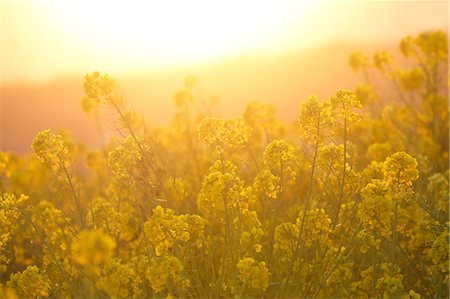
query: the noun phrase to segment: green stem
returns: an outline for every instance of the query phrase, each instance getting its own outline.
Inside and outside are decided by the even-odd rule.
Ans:
[[[304,227],[306,220],[306,216],[308,209],[310,200],[311,200],[313,188],[313,183],[317,161],[317,158],[319,146],[320,130],[320,125],[318,121],[316,128],[316,134],[317,138],[315,144],[312,167],[310,175],[308,191],[307,194],[300,227],[299,232],[297,239],[297,243],[292,257],[290,263],[288,272],[285,278],[282,283],[281,289],[279,295],[276,297],[283,298],[285,292],[291,275],[292,275],[293,268],[295,261],[298,257],[300,249],[302,235]]]
[[[79,200],[79,198],[76,193],[75,190],[70,174],[69,174],[64,161],[61,157],[59,157],[60,161],[61,165],[62,164],[65,175],[70,187],[71,193],[74,199],[76,206],[78,215],[80,222],[80,224],[83,228],[85,225],[85,217],[81,206]]]
[[[283,173],[284,169],[282,160],[280,158],[280,183],[278,187],[278,193],[276,199],[274,216],[272,220],[271,231],[270,241],[269,246],[269,257],[268,262],[269,260],[270,265],[272,265],[273,250],[274,244],[275,231],[276,227],[280,204],[283,192]]]

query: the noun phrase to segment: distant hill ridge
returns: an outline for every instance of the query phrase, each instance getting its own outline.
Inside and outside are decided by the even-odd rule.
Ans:
[[[184,80],[188,75],[193,74],[198,78],[201,91],[206,96],[216,95],[220,98],[221,116],[228,117],[241,114],[247,102],[257,100],[274,105],[279,116],[286,121],[293,121],[297,115],[299,102],[311,94],[317,94],[321,99],[330,96],[339,88],[353,88],[361,79],[348,66],[348,57],[351,52],[359,50],[370,55],[375,51],[386,50],[391,52],[398,47],[392,43],[365,45],[343,42],[337,42],[303,53],[292,53],[273,57],[255,56],[242,56],[209,66],[201,67],[195,70],[174,70],[157,73],[148,72],[136,75],[109,74],[118,82],[127,102],[133,105],[137,113],[143,115],[154,125],[164,124],[170,121],[175,111],[172,97],[176,91],[182,88]],[[31,152],[30,144],[38,131],[49,128],[56,130],[62,128],[70,130],[75,141],[96,147],[101,144],[94,123],[82,111],[79,105],[83,92],[82,88],[84,73],[70,78],[58,79],[46,84],[38,85],[23,83],[11,84],[0,87],[0,150],[23,154]]]

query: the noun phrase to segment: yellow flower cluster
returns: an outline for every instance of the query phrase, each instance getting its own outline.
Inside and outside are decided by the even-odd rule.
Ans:
[[[386,70],[386,66],[389,65],[390,61],[390,57],[388,55],[385,51],[378,51],[380,52],[376,52],[373,56],[373,61],[375,68],[377,68],[380,72],[384,73]]]
[[[18,199],[14,194],[6,193],[1,196],[0,203],[0,272],[6,271],[6,265],[8,261],[8,255],[6,254],[8,251],[7,245],[12,238],[14,233],[18,227],[19,222],[18,222],[21,215],[20,208],[23,203],[29,198],[22,194]]]
[[[427,187],[427,191],[431,196],[431,198],[434,198],[434,204],[438,209],[447,214],[449,213],[449,205],[448,200],[450,195],[449,184],[449,172],[444,174],[438,173],[431,175],[428,179]]]
[[[213,215],[217,217],[216,221],[224,218],[225,210],[233,207],[235,208],[242,209],[251,208],[254,204],[251,187],[244,187],[244,182],[235,174],[236,167],[232,162],[228,161],[223,163],[220,161],[216,161],[210,168],[208,173],[203,180],[201,189],[198,196],[197,204],[200,212],[207,217],[209,217]]]
[[[126,241],[130,240],[135,233],[136,227],[135,229],[136,224],[134,220],[135,212],[131,205],[126,202],[121,203],[118,210],[115,208],[113,202],[107,200],[101,197],[97,197],[92,200],[92,203],[90,218],[96,229],[101,229],[109,234],[113,236],[119,236],[120,239]]]
[[[295,251],[296,243],[293,241],[299,236],[299,228],[295,224],[287,222],[289,223],[283,223],[277,226],[275,232],[275,239],[274,250],[277,255],[279,262],[283,264],[288,264],[292,258]]]
[[[391,220],[393,216],[392,207],[392,199],[389,194],[388,182],[380,180],[374,180],[368,184],[361,190],[362,200],[357,213],[358,217],[363,224],[365,228],[372,231],[377,230],[381,236],[388,237],[391,233]]]
[[[45,298],[49,296],[51,289],[50,284],[50,280],[43,274],[41,272],[37,266],[28,266],[24,271],[17,273],[11,275],[10,279],[7,284],[8,287],[14,289],[18,296],[22,297],[39,298]]]
[[[142,298],[144,294],[143,285],[149,265],[148,257],[144,256],[140,256],[138,257],[134,257],[127,263],[121,263],[121,260],[117,259],[113,259],[103,268],[101,278],[95,283],[99,288],[103,290],[112,298]]]
[[[294,185],[296,177],[296,173],[292,168],[295,164],[297,160],[294,147],[285,140],[278,140],[276,139],[267,145],[264,151],[262,159],[265,168],[269,169],[275,176],[280,178],[280,185],[282,183],[281,178],[283,178],[283,185]],[[272,177],[272,181],[277,179]]]
[[[412,57],[417,54],[417,50],[420,49],[421,53],[428,54],[423,56],[432,59],[437,59],[444,60],[447,56],[447,47],[448,41],[445,33],[441,31],[431,31],[422,33],[415,38],[408,36],[402,40],[400,44],[400,48],[403,54],[408,57]]]
[[[447,228],[439,235],[433,243],[429,251],[428,250],[428,255],[432,261],[434,265],[436,265],[438,271],[445,274],[447,278],[448,278],[449,268],[449,232]],[[446,284],[448,284],[448,279],[446,280]]]
[[[260,253],[262,248],[261,241],[264,235],[261,223],[256,212],[257,211],[251,211],[245,208],[233,221],[233,226],[236,231],[241,231],[239,242],[241,249],[249,254],[256,252],[256,253]]]
[[[352,283],[351,288],[354,293],[354,295],[359,296],[363,294],[370,294],[375,297],[392,298],[398,298],[407,296],[407,293],[404,289],[403,283],[404,277],[400,272],[400,268],[388,263],[382,263],[372,266],[371,266],[361,272],[361,280],[357,282]],[[413,291],[409,293],[415,294],[415,292]]]
[[[294,154],[294,147],[285,140],[274,140],[269,144],[268,144],[263,154],[263,161],[266,166],[270,168],[275,168],[280,169],[282,163],[288,164],[286,163],[292,162],[296,160],[296,156]]]
[[[323,245],[328,244],[331,231],[331,220],[324,209],[314,208],[315,209],[308,210],[305,218],[302,209],[299,213],[295,223],[285,222],[277,226],[275,232],[275,236],[274,251],[279,263],[286,265],[286,264],[290,264],[297,250],[298,242],[303,241],[302,248],[307,249],[318,243]],[[294,265],[294,266],[296,272],[299,268]]]
[[[110,236],[106,234],[101,230],[84,230],[79,233],[79,238],[72,244],[71,251],[73,255],[74,260],[79,264],[88,267],[94,266],[92,267],[100,266],[112,258],[114,250],[116,246],[115,240]]]
[[[405,152],[397,152],[387,158],[384,164],[385,166],[385,176],[388,181],[392,184],[396,191],[400,191],[400,188],[405,187],[407,188],[411,186],[414,181],[418,178],[417,161],[415,159]]]
[[[101,75],[99,72],[96,71],[91,74],[87,74],[85,77],[84,86],[84,91],[86,95],[82,100],[81,105],[85,112],[90,113],[94,107],[100,104],[105,104],[105,100],[110,97],[114,97],[116,90],[116,83],[106,74]]]
[[[239,276],[241,281],[245,286],[249,286],[254,289],[258,289],[264,292],[268,288],[269,284],[269,279],[270,273],[264,261],[259,262],[252,258],[248,257],[242,259],[237,263],[237,267],[239,271],[240,275]]]
[[[368,147],[367,151],[367,155],[371,160],[376,161],[383,161],[387,158],[386,157],[392,154],[392,148],[390,144],[386,142],[382,142],[384,143],[374,143]]]
[[[375,89],[372,85],[365,83],[367,84],[362,83],[355,87],[354,91],[355,95],[360,101],[363,107],[369,106],[373,105],[377,103],[379,99],[379,95],[377,93]]]
[[[306,216],[305,224],[302,231],[307,232],[306,236],[305,245],[307,247],[311,247],[315,242],[319,242],[325,245],[331,232],[331,220],[327,213],[326,213],[324,209],[314,208],[307,211]],[[302,227],[303,212],[302,210],[296,220],[296,225],[300,231],[301,226]]]
[[[319,102],[317,96],[310,96],[307,100],[301,103],[300,112],[298,116],[298,123],[305,132],[307,137],[314,138],[312,139],[316,140],[320,137],[321,131],[325,125],[329,125],[331,122],[331,104],[329,101]]]
[[[354,264],[350,262],[349,263],[345,263],[339,264],[338,268],[333,272],[331,274],[327,280],[326,281],[327,286],[332,287],[330,288],[334,289],[339,292],[339,290],[337,290],[343,286],[341,285],[347,285],[352,281],[353,275],[352,271]],[[346,289],[344,293],[346,297],[350,297],[350,295]]]
[[[336,92],[336,95],[331,97],[330,99],[332,107],[336,112],[336,116],[334,119],[335,124],[337,120],[340,119],[344,120],[344,124],[349,127],[352,124],[357,122],[361,120],[361,117],[358,111],[362,106],[360,101],[353,92],[343,89],[341,89]]]
[[[273,107],[268,105],[265,105],[257,101],[254,101],[247,104],[245,111],[244,110],[243,116],[247,125],[252,128],[263,125],[267,126],[268,129],[274,129],[273,125],[275,121]]]
[[[166,254],[176,245],[181,249],[187,247],[189,241],[199,248],[203,247],[204,237],[204,231],[205,222],[200,216],[194,215],[175,215],[173,210],[169,209],[164,209],[159,205],[153,209],[153,214],[150,218],[144,225],[145,234],[151,243],[155,251],[156,256],[161,256]]]
[[[155,293],[159,293],[166,289],[170,285],[179,283],[181,280],[181,275],[183,270],[183,266],[176,256],[164,256],[160,258],[151,259],[150,266],[146,272],[146,276],[150,282],[151,286]]]
[[[225,146],[231,148],[241,146],[247,142],[250,130],[242,118],[230,119],[227,120],[215,117],[205,117],[200,124],[198,128],[198,138],[207,145],[215,147],[220,153]]]
[[[279,190],[280,178],[277,176],[273,175],[271,171],[269,169],[265,169],[257,175],[254,182],[254,190],[257,191],[262,192],[265,196],[269,198],[276,199]]]
[[[74,274],[75,270],[72,265],[73,263],[70,257],[71,253],[70,249],[72,233],[71,228],[69,225],[70,218],[65,216],[63,212],[48,201],[43,200],[38,203],[33,212],[32,220],[35,225],[40,228],[39,234],[45,237],[45,245],[42,250],[43,258],[43,263],[49,267],[47,268],[53,268],[52,263],[60,263],[62,268],[68,273]]]
[[[108,165],[113,175],[113,179],[111,181],[107,191],[111,198],[118,200],[127,198],[131,201],[135,201],[136,197],[143,198],[154,197],[158,191],[156,185],[157,178],[156,177],[157,168],[153,163],[151,144],[144,139],[130,134],[121,143],[121,145],[109,151],[108,156]]]
[[[9,177],[11,174],[9,170],[8,169],[9,157],[6,153],[0,152],[0,177],[2,176]],[[1,180],[0,182],[1,183]],[[0,186],[1,188],[1,185]]]
[[[369,65],[368,58],[362,53],[358,51],[356,51],[351,54],[349,58],[349,64],[352,68],[353,70],[358,71],[359,69],[363,69],[367,67]]]
[[[43,164],[47,165],[56,170],[60,169],[64,164],[66,159],[69,152],[68,146],[62,135],[58,134],[52,134],[50,130],[45,130],[38,133],[32,144],[32,147],[36,155]]]
[[[137,167],[141,161],[141,154],[135,140],[132,136],[128,136],[123,142],[121,147],[115,149],[109,152],[108,159],[108,164],[112,172],[117,176],[132,177],[136,176],[136,172],[139,171]]]
[[[421,68],[414,68],[410,70],[399,70],[397,74],[398,77],[401,85],[404,89],[408,90],[412,90],[420,88],[424,82],[425,76]]]

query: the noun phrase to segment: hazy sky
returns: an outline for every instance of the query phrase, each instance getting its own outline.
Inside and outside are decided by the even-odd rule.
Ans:
[[[209,0],[121,1],[80,0],[76,1],[46,0],[0,0],[0,59],[1,65],[0,82],[27,81],[44,81],[61,75],[82,74],[97,69],[106,72],[138,72],[204,64],[241,54],[258,53],[271,55],[296,50],[310,49],[319,45],[338,40],[361,42],[396,41],[406,35],[429,29],[446,29],[448,25],[448,1],[298,1],[277,0],[271,1],[238,0],[216,1]]]

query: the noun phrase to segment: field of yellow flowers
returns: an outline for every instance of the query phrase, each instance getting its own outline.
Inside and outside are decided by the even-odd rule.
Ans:
[[[300,103],[297,124],[291,125],[279,122],[271,107],[257,102],[249,103],[240,117],[229,119],[218,118],[206,112],[211,104],[195,96],[195,78],[190,78],[174,98],[177,111],[171,126],[156,129],[148,127],[120,96],[116,83],[107,75],[96,72],[86,75],[82,108],[93,117],[114,114],[118,137],[99,149],[89,149],[73,143],[67,133],[39,132],[32,144],[35,155],[20,157],[0,151],[0,298],[293,298],[447,298],[449,294],[449,172],[448,168],[449,132],[447,35],[435,30],[403,39],[399,47],[409,66],[401,68],[388,53],[380,52],[370,58],[361,53],[351,54],[350,66],[365,77],[366,82],[352,91],[341,89],[326,100],[311,96]],[[386,92],[394,93],[395,102],[383,100]]]

